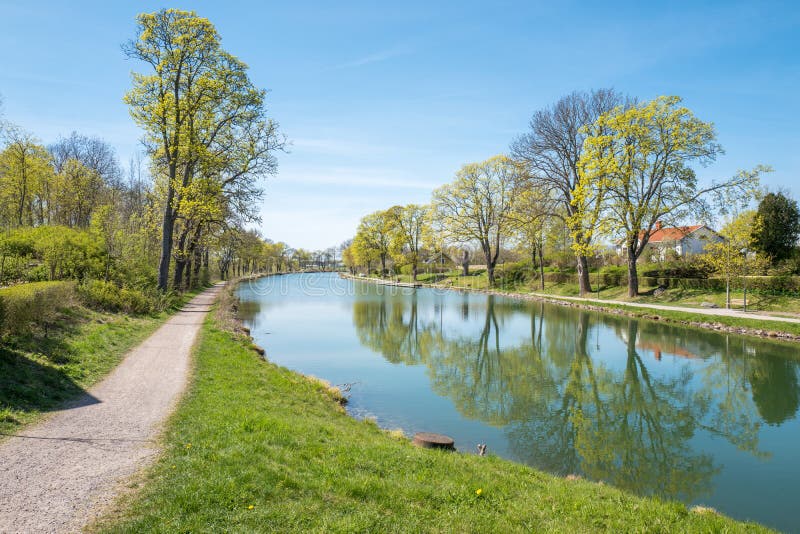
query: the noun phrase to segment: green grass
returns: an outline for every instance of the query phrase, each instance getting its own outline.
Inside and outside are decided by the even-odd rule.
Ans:
[[[673,531],[759,531],[758,525],[739,523],[716,514],[690,511],[682,504],[637,497],[605,485],[556,477],[499,458],[419,449],[371,424],[348,417],[325,386],[260,359],[249,347],[249,342],[219,329],[216,317],[208,316],[196,351],[193,383],[167,428],[164,455],[127,496],[93,530],[108,532],[400,532]]]
[[[37,421],[45,414],[77,398],[114,368],[126,353],[145,339],[163,323],[173,310],[152,315],[134,316],[93,311],[75,302],[55,311],[55,319],[46,331],[39,329],[20,336],[8,336],[0,344],[0,437],[18,432],[23,427]],[[189,293],[180,301],[183,302],[194,293]]]

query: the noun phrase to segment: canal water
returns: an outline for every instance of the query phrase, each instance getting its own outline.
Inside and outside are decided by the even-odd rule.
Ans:
[[[264,278],[243,284],[237,289],[242,317],[271,361],[350,389],[348,409],[353,416],[374,418],[382,428],[401,429],[410,436],[421,430],[451,435],[461,451],[474,452],[478,443],[486,443],[489,452],[559,475],[576,474],[635,492],[709,506],[735,518],[754,520],[785,531],[800,532],[800,422],[798,416],[800,397],[798,346],[680,327],[528,301],[444,290],[399,288],[343,279],[334,274],[300,274]]]

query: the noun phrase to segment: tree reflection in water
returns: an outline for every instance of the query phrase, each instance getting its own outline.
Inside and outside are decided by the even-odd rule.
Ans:
[[[687,335],[677,327],[487,296],[480,306],[477,299],[464,296],[447,318],[476,328],[444,328],[439,307],[433,315],[419,306],[431,306],[429,298],[420,303],[416,293],[392,298],[355,297],[352,317],[360,342],[393,363],[427,366],[433,391],[450,398],[463,416],[505,429],[512,455],[517,459],[558,474],[576,473],[642,494],[653,494],[690,501],[711,492],[713,477],[721,468],[709,453],[693,448],[692,440],[699,431],[707,432],[757,456],[769,455],[758,449],[761,420],[776,425],[796,415],[800,401],[796,363],[772,356],[757,356],[761,342],[737,339],[733,348],[728,337],[715,333]],[[502,343],[504,321],[530,316],[530,338],[513,347]],[[592,331],[612,330],[623,343],[625,354],[603,354],[598,340],[592,350],[589,340]],[[666,354],[686,358],[695,356],[702,359],[705,366],[676,365],[677,373],[650,372]],[[437,306],[456,301],[443,299]]]

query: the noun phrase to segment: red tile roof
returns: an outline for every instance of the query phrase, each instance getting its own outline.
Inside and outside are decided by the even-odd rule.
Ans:
[[[692,226],[687,226],[663,228],[652,231],[648,242],[655,243],[669,241],[677,241],[697,230],[704,226],[702,225],[694,225]],[[644,235],[643,230],[640,234],[640,240]]]

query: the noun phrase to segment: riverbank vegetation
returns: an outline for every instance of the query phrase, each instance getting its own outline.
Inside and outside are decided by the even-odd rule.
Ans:
[[[705,509],[688,509],[684,505],[635,496],[602,484],[553,476],[492,456],[443,452],[414,448],[405,437],[385,432],[370,422],[351,419],[341,408],[337,397],[326,386],[263,360],[251,348],[250,341],[220,329],[217,317],[208,317],[197,349],[195,374],[190,391],[180,405],[167,430],[165,455],[141,481],[142,487],[128,497],[94,529],[103,532],[219,530],[441,532],[502,531],[506,532],[611,530],[618,531],[760,531],[759,525],[738,523]]]
[[[700,180],[695,169],[712,163],[721,152],[713,125],[699,119],[675,97],[660,97],[648,102],[640,102],[612,90],[598,90],[585,93],[575,92],[534,113],[528,131],[511,142],[509,154],[463,165],[452,182],[434,191],[430,205],[414,207],[427,213],[416,246],[411,250],[396,217],[406,208],[397,206],[365,215],[342,259],[351,272],[384,276],[410,275],[413,281],[423,272],[446,272],[458,267],[465,278],[471,269],[481,269],[489,286],[500,287],[538,280],[540,291],[554,275],[576,285],[578,295],[588,295],[612,286],[624,285],[626,298],[637,299],[655,289],[661,292],[674,288],[718,291],[721,281],[728,295],[723,304],[732,308],[731,293],[741,290],[746,303],[748,289],[800,297],[800,288],[793,276],[800,274],[800,253],[796,246],[800,228],[800,212],[795,201],[782,192],[766,192],[759,179],[771,169],[761,164],[720,181]],[[614,279],[612,284],[592,279],[593,275]]]

